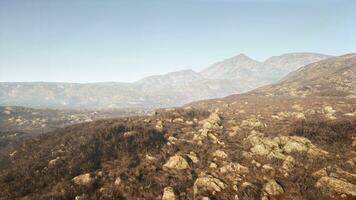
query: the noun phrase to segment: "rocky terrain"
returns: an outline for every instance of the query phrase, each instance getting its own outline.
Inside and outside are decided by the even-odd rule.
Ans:
[[[26,83],[0,83],[0,105],[7,106],[20,106],[42,108],[79,109],[89,109],[93,110],[101,109],[124,108],[156,108],[178,106],[197,100],[216,98],[248,91],[260,86],[278,81],[286,74],[302,66],[325,59],[331,56],[310,53],[295,53],[272,57],[263,62],[259,62],[251,59],[244,55],[239,55],[225,60],[211,66],[199,73],[191,70],[184,70],[161,75],[147,77],[132,83],[92,83],[88,84],[32,82]]]
[[[42,109],[38,109],[23,107],[14,107],[9,106],[5,107],[0,107],[0,127],[1,131],[16,132],[14,131],[25,132],[46,132],[67,126],[80,123],[89,122],[100,119],[105,119],[125,116],[129,116],[142,115],[146,114],[151,110],[137,109],[123,109],[101,110],[100,111],[84,110],[79,111],[77,110],[64,110]]]
[[[143,115],[148,113],[150,110],[138,109],[118,109],[95,111],[84,110],[80,111],[74,110],[63,110],[41,109],[37,109],[22,107],[12,107],[8,106],[6,107],[0,107],[0,152],[4,148],[22,140],[60,128],[71,125],[103,119],[127,116]]]
[[[304,69],[290,75],[285,82],[244,94],[234,95],[224,98],[190,103],[180,108],[160,109],[145,116],[127,117],[83,123],[56,130],[16,145],[1,154],[0,161],[0,199],[160,199],[164,200],[193,199],[197,200],[220,199],[254,199],[258,200],[289,199],[356,199],[356,102],[352,95],[353,87],[342,87],[345,95],[337,96],[330,92],[339,88],[340,84],[334,84],[334,79],[344,83],[353,83],[355,76],[344,76],[343,70],[354,71],[353,56],[346,55],[317,63],[304,67],[310,71],[303,81],[292,77],[303,77]],[[280,88],[286,83],[294,85],[306,83],[310,80],[318,82],[320,78],[329,86],[323,93],[317,92],[299,96],[280,92]],[[319,91],[315,85],[311,84],[311,91]],[[329,71],[333,71],[330,76],[324,76]],[[310,74],[316,71],[324,75]]]
[[[254,91],[256,93],[262,93],[268,95],[280,95],[303,96],[309,96],[313,95],[324,96],[344,96],[347,98],[355,98],[356,94],[356,67],[355,69],[356,61],[356,54],[348,54],[336,58],[328,59],[302,67],[296,71],[291,73],[280,83],[274,85],[266,86]]]

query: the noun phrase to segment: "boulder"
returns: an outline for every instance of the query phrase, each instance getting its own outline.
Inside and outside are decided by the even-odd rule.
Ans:
[[[181,170],[189,168],[189,164],[188,163],[183,157],[179,155],[175,155],[175,156],[170,157],[168,161],[165,163],[163,167],[165,168]]]

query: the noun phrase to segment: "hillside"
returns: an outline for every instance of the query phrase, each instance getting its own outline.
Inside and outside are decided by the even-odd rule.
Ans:
[[[296,71],[291,73],[280,83],[260,88],[253,92],[271,95],[280,95],[303,96],[317,95],[320,96],[339,96],[356,97],[356,54],[348,54],[343,56],[332,58],[308,65],[301,68]]]
[[[254,89],[260,86],[276,82],[278,81],[290,72],[308,64],[323,60],[331,57],[331,56],[319,54],[311,53],[290,53],[277,56],[273,56],[262,62],[257,61],[250,58],[243,54],[241,54],[217,63],[211,66],[204,70],[200,74],[204,77],[210,79],[225,79],[236,80],[236,82],[245,84],[249,90]]]
[[[329,57],[320,54],[304,53],[298,53],[294,54],[282,55],[267,60],[270,65],[253,60],[242,54],[218,63],[199,73],[189,70],[184,70],[161,75],[147,77],[132,83],[115,83],[117,82],[83,84],[73,83],[50,83],[44,82],[14,83],[0,83],[0,105],[5,106],[19,106],[39,108],[82,109],[89,109],[93,110],[101,109],[124,108],[154,108],[178,106],[194,101],[222,97],[233,94],[249,91],[263,85],[273,83],[279,80],[286,74],[299,67]]]
[[[356,102],[352,99],[344,96],[308,95],[302,97],[290,95],[267,95],[259,89],[255,92],[230,96],[225,98],[195,102],[180,108],[160,109],[147,116],[129,117],[85,123],[63,128],[14,146],[0,155],[0,199],[160,199],[164,200],[203,199],[221,200],[230,199],[254,200],[279,199],[356,199]],[[353,81],[354,77],[344,76],[343,70],[351,69],[347,66],[353,66],[353,55],[347,55],[312,64],[299,71],[308,70],[306,80],[315,81],[320,75],[314,73],[337,66],[330,76],[342,82]],[[296,72],[288,77],[281,85],[300,82],[300,72]],[[337,84],[331,84],[329,88],[335,91]]]

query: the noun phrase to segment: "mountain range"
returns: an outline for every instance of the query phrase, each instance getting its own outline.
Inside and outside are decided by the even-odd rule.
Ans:
[[[241,54],[214,64],[200,72],[196,72],[192,70],[184,70],[170,73],[163,75],[150,76],[135,82],[131,83],[110,82],[106,83],[90,83],[86,84],[72,83],[34,82],[4,82],[0,83],[0,105],[7,106],[22,106],[38,108],[83,109],[139,108],[153,108],[178,106],[190,102],[205,99],[218,98],[233,94],[249,91],[263,85],[277,82],[287,74],[305,65],[325,59],[330,58],[331,56],[313,53],[290,53],[278,56],[274,56],[263,62],[256,61],[243,54]]]

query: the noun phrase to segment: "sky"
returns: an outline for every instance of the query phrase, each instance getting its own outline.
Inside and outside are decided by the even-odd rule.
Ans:
[[[270,56],[291,52],[314,52],[335,55],[356,52],[356,0],[187,0],[50,0],[0,0],[0,82],[44,81],[59,82],[132,82],[149,75],[160,74],[186,69],[201,70],[218,61],[243,53],[257,60],[262,61]]]

